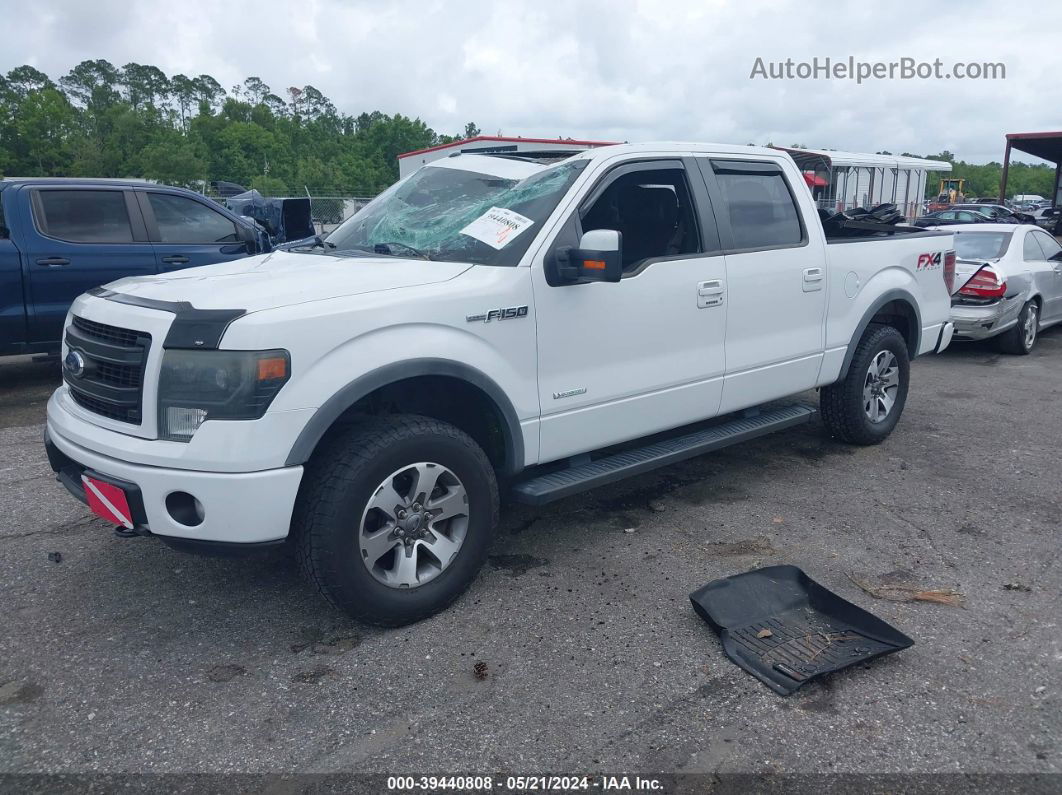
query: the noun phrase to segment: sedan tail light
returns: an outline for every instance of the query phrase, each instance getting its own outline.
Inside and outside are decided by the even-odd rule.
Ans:
[[[955,277],[956,253],[953,249],[945,252],[943,276],[949,296],[953,292]]]
[[[1006,293],[1006,283],[991,266],[985,265],[977,271],[963,287],[958,291],[959,295],[977,298],[1000,298]]]

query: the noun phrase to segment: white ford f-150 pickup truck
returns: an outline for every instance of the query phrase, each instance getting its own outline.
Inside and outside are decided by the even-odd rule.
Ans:
[[[308,576],[334,604],[364,620],[392,625],[418,620],[446,606],[466,588],[485,559],[503,496],[536,505],[812,419],[814,408],[778,400],[818,387],[822,420],[832,435],[857,445],[881,442],[894,428],[906,403],[910,358],[944,349],[950,341],[951,233],[901,227],[828,237],[801,173],[787,154],[769,148],[666,143],[609,146],[550,163],[532,157],[463,155],[433,162],[393,186],[335,231],[295,249],[189,270],[117,281],[77,298],[65,323],[63,352],[64,382],[49,401],[45,446],[60,483],[123,534],[154,535],[177,548],[226,551],[289,543]]]

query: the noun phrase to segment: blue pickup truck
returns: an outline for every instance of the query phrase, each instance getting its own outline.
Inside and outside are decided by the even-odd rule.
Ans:
[[[191,191],[139,181],[55,178],[0,178],[0,355],[58,352],[65,316],[75,297],[88,290],[126,276],[153,274],[230,260],[269,251],[269,238],[252,222]]]

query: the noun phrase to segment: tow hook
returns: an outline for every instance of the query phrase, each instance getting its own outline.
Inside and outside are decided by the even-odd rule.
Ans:
[[[120,538],[146,537],[153,535],[149,529],[140,527],[135,527],[132,529],[127,529],[120,525],[114,527],[114,535]]]

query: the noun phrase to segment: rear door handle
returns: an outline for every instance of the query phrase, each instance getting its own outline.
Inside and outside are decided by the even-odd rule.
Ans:
[[[189,258],[185,256],[181,255],[170,255],[162,258],[162,262],[170,264],[183,264],[189,262]]]
[[[823,269],[820,267],[811,267],[803,270],[803,291],[806,292],[821,290],[824,277]]]
[[[67,265],[70,263],[69,259],[61,257],[49,257],[47,258],[41,258],[36,260],[36,263],[41,266],[48,267],[58,267]]]
[[[704,308],[715,307],[723,304],[725,292],[725,286],[723,280],[709,280],[698,283],[698,308]]]

